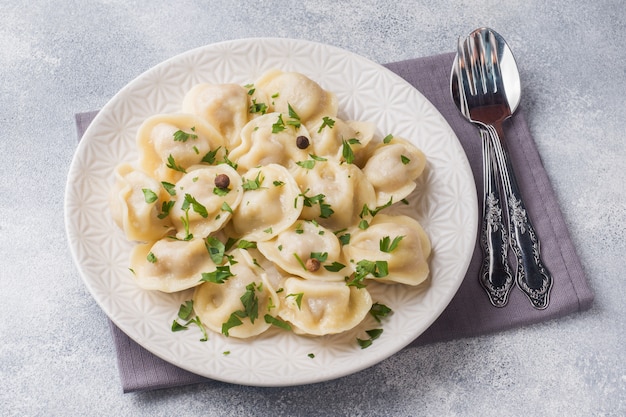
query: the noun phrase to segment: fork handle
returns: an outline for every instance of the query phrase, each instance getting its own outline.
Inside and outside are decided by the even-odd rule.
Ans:
[[[516,284],[526,295],[535,309],[544,309],[548,307],[550,291],[553,283],[552,277],[542,260],[540,250],[540,243],[529,217],[518,186],[509,156],[501,141],[503,127],[499,126],[488,126],[503,184],[506,195],[508,210],[510,245],[517,261],[516,276]]]
[[[503,212],[501,204],[504,200],[501,196],[501,187],[499,183],[499,175],[488,132],[479,126],[482,144],[483,164],[483,182],[484,186],[483,201],[483,214],[480,238],[480,242],[483,253],[483,258],[479,278],[481,284],[488,296],[491,303],[496,307],[503,307],[507,304],[510,292],[514,285],[514,281],[508,261],[508,233],[503,221]]]

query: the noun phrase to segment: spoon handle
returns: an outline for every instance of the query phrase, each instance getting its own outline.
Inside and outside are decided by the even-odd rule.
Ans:
[[[496,157],[506,195],[508,210],[510,244],[517,261],[516,282],[519,288],[526,294],[535,309],[544,309],[548,307],[550,291],[553,283],[552,276],[543,263],[540,252],[540,243],[527,213],[515,176],[509,157],[501,142],[502,132],[501,125],[499,129],[493,126],[487,126]]]
[[[514,284],[508,261],[508,233],[504,225],[501,202],[505,200],[501,196],[498,171],[488,133],[484,128],[479,127],[482,142],[483,164],[483,182],[484,186],[483,201],[483,214],[480,239],[483,257],[479,279],[488,296],[491,303],[496,307],[503,307],[507,304],[510,292]]]

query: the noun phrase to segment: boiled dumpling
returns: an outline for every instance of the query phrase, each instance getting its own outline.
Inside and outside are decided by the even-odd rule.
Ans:
[[[314,154],[318,156],[326,158],[339,162],[356,163],[362,159],[361,155],[362,151],[373,138],[375,128],[373,124],[365,122],[349,121],[344,121],[338,118],[333,118],[333,126],[324,126],[324,120],[319,120],[312,123],[310,131]]]
[[[137,136],[137,142],[140,154],[139,158],[140,166],[149,174],[158,180],[174,183],[184,174],[189,167],[207,161],[223,160],[225,140],[214,128],[197,116],[189,114],[164,114],[154,116],[146,120],[139,129]]]
[[[379,270],[374,272],[382,276],[377,277],[373,274],[369,274],[364,278],[371,278],[381,282],[396,282],[411,285],[417,285],[425,281],[429,274],[429,267],[428,260],[431,250],[431,244],[425,232],[419,223],[412,218],[404,215],[393,216],[379,213],[371,221],[368,228],[363,230],[358,228],[352,230],[350,242],[343,247],[345,255],[353,265],[355,271],[364,262],[386,262],[388,273],[383,273]]]
[[[175,184],[176,202],[170,211],[170,217],[177,230],[177,238],[186,239],[190,235],[197,237],[206,237],[211,233],[220,229],[231,217],[243,198],[242,178],[233,168],[226,164],[212,166],[199,165],[193,167]]]
[[[372,299],[367,289],[348,286],[343,282],[318,282],[292,277],[285,279],[284,288],[280,294],[281,302],[279,317],[292,324],[292,328],[295,333],[304,333],[314,335],[336,334],[351,329],[360,323],[367,315],[372,305]]]
[[[256,265],[244,249],[235,249],[231,254],[232,260],[229,268],[231,275],[223,283],[211,282],[205,282],[196,288],[193,298],[194,311],[206,327],[216,332],[239,338],[245,338],[257,335],[268,329],[271,325],[265,319],[266,315],[277,317],[279,301],[275,291],[262,268]],[[239,325],[227,324],[230,320],[239,321]],[[248,301],[245,305],[241,297],[247,297]],[[252,299],[256,297],[256,303]]]
[[[302,125],[298,127],[288,124],[288,115],[281,113],[269,113],[253,119],[242,129],[240,145],[231,150],[227,157],[238,164],[238,170],[243,173],[255,167],[274,163],[290,168],[294,166],[297,161],[306,160],[309,156],[307,150],[298,148],[296,139],[300,136],[309,137],[308,130]]]
[[[240,143],[240,131],[248,121],[249,115],[249,99],[248,90],[238,84],[213,84],[203,83],[195,86],[186,94],[183,103],[183,112],[194,114],[201,117],[217,130],[227,140],[226,147],[230,150]]]
[[[113,218],[117,225],[122,229],[129,240],[140,241],[154,241],[165,235],[173,226],[168,216],[161,211],[163,200],[163,191],[160,183],[143,172],[135,169],[126,163],[117,167],[115,171],[116,181],[110,195],[110,207]]]
[[[377,195],[377,203],[380,207],[390,201],[397,202],[408,196],[416,187],[415,181],[422,173],[426,164],[426,159],[424,153],[405,139],[394,138],[388,143],[380,143],[374,150],[363,169],[365,175],[375,188]]]
[[[333,232],[314,222],[300,220],[271,240],[257,243],[258,248],[265,257],[276,264],[279,268],[293,275],[313,280],[328,281],[339,281],[344,282],[345,277],[351,274],[351,269],[346,267],[347,263],[343,258],[339,240]]]
[[[314,219],[331,230],[336,231],[349,227],[357,223],[359,214],[365,204],[370,208],[376,208],[376,194],[373,187],[357,166],[340,162],[330,161],[315,161],[315,165],[309,168],[299,167],[294,171],[294,176],[305,198],[305,206],[300,217],[309,220]]]
[[[335,117],[337,115],[338,103],[336,96],[332,93],[323,89],[320,85],[315,82],[301,73],[291,72],[284,72],[277,70],[273,70],[266,73],[258,80],[254,84],[256,88],[261,90],[271,97],[270,108],[274,111],[288,114],[290,106],[304,124],[319,119],[323,116]]]
[[[141,244],[135,247],[131,255],[131,269],[134,273],[135,280],[140,287],[149,290],[157,290],[169,293],[181,291],[201,284],[202,273],[214,271],[216,267],[210,256],[203,239],[179,240],[170,237],[166,237],[153,243]]]
[[[299,196],[300,189],[290,173],[282,165],[270,164],[262,167],[250,169],[243,177],[243,185],[244,191],[242,200],[227,227],[229,235],[249,241],[261,241],[270,239],[293,224],[298,218],[301,212],[303,204],[302,200]]]

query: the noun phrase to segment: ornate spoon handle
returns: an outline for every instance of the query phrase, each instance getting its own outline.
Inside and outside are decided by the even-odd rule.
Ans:
[[[514,283],[508,261],[508,245],[507,232],[503,220],[502,202],[498,171],[494,158],[488,132],[484,128],[479,127],[482,142],[483,162],[483,182],[484,186],[483,203],[483,215],[480,239],[483,257],[479,279],[481,284],[487,293],[492,304],[497,307],[503,307],[507,304],[509,295]]]
[[[501,142],[501,127],[487,126],[491,137],[506,196],[508,209],[510,243],[517,260],[516,281],[517,285],[527,296],[535,309],[544,309],[548,306],[550,292],[553,282],[552,276],[543,263],[540,252],[540,243],[527,213],[515,176],[509,157]]]

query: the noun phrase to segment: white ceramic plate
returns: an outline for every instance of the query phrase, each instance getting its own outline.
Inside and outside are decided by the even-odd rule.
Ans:
[[[118,327],[146,349],[177,366],[210,378],[238,384],[262,386],[283,386],[318,382],[344,376],[369,367],[399,351],[426,330],[445,308],[461,284],[473,251],[478,217],[475,186],[466,156],[452,130],[437,110],[416,90],[389,70],[364,58],[334,47],[305,41],[285,39],[246,39],[209,45],[179,55],[152,68],[127,85],[101,110],[81,140],[70,168],[66,192],[65,211],[67,232],[74,260],[87,287],[100,306]],[[307,75],[338,96],[341,118],[371,121],[376,124],[381,138],[389,133],[407,138],[426,153],[429,165],[408,205],[400,205],[398,210],[419,219],[432,240],[431,279],[429,285],[416,288],[399,285],[372,289],[374,299],[391,307],[395,313],[383,322],[384,333],[369,348],[361,349],[356,342],[373,323],[368,323],[344,334],[312,338],[277,330],[252,340],[240,340],[211,333],[208,342],[200,342],[201,334],[197,328],[172,334],[170,327],[181,303],[190,298],[189,291],[174,295],[142,290],[135,285],[128,269],[131,245],[113,223],[108,212],[108,193],[114,178],[114,167],[123,161],[136,161],[135,132],[144,119],[154,114],[179,111],[184,93],[199,82],[248,84],[269,68],[298,71]]]

